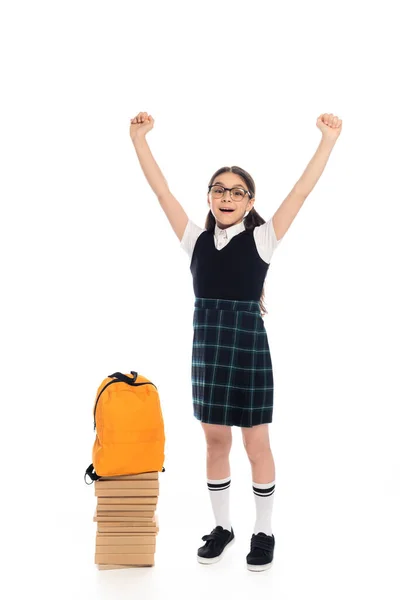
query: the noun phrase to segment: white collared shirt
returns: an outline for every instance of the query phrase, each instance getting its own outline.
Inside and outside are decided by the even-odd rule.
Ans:
[[[233,236],[245,230],[243,219],[240,223],[236,224],[224,229],[219,228],[219,226],[215,223],[214,233],[214,237],[215,245],[217,249],[221,249],[231,240]]]
[[[273,253],[282,240],[278,241],[273,227],[272,218],[264,224],[254,227],[254,237],[257,250],[260,256],[265,262],[269,264],[272,257]],[[207,229],[198,226],[190,219],[189,219],[180,243],[181,248],[186,252],[191,260],[195,244],[200,234]],[[243,220],[241,222],[221,230],[216,223],[214,229],[214,240],[215,246],[219,251],[228,244],[232,237],[243,231],[245,228]]]

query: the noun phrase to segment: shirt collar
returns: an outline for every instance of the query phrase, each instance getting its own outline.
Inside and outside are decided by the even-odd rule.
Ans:
[[[219,228],[219,227],[216,222],[215,225],[215,235],[218,239],[221,236],[225,237],[225,231],[226,233],[227,239],[229,240],[235,235],[239,233],[245,229],[244,223],[243,220],[239,223],[237,224],[224,229]]]

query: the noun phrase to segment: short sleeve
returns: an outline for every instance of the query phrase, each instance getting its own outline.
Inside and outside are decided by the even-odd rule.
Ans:
[[[261,257],[265,262],[269,264],[273,254],[276,249],[282,240],[277,240],[276,234],[273,225],[272,216],[271,219],[265,223],[255,227],[254,232],[254,238],[256,243],[257,249]]]
[[[205,229],[200,227],[196,224],[190,219],[189,219],[182,238],[180,243],[180,247],[188,254],[190,260],[191,260],[195,245],[197,240],[199,236]]]

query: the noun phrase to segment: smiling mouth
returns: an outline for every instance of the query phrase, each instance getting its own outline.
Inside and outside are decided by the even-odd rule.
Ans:
[[[226,209],[220,208],[219,210],[223,212],[232,212],[235,210],[233,209]]]

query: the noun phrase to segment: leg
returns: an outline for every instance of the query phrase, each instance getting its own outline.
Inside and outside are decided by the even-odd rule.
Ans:
[[[262,424],[249,428],[241,428],[244,446],[251,464],[253,481],[256,482],[269,482],[275,480],[275,465],[270,445],[268,424]]]
[[[202,423],[203,429],[205,433],[207,446],[207,484],[217,527],[219,525],[224,529],[230,531],[231,525],[229,510],[229,496],[231,479],[230,474],[229,455],[232,443],[232,436],[231,427],[222,425]]]
[[[261,532],[272,536],[271,523],[272,509],[274,496],[275,484],[275,465],[270,446],[268,424],[262,424],[251,428],[242,428],[242,433],[244,445],[251,464],[253,480],[253,489],[256,506],[256,521],[254,527],[254,534]]]
[[[230,476],[229,454],[232,446],[232,434],[230,426],[205,423],[201,423],[206,436],[207,454],[207,476],[210,480],[226,478]]]

